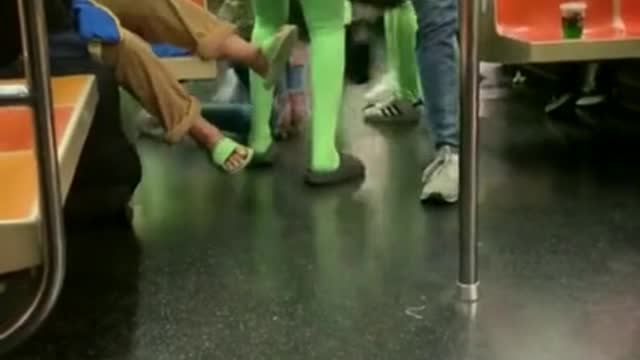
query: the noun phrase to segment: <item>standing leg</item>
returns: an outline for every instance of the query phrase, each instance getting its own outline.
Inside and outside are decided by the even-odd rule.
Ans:
[[[256,153],[254,161],[267,163],[273,160],[269,158],[263,158],[272,151],[270,151],[273,141],[270,126],[270,122],[273,105],[273,90],[267,90],[261,85],[262,81],[255,72],[250,73],[250,80],[251,100],[253,104],[252,123],[251,132],[249,138],[249,143]],[[262,44],[277,33],[279,27],[286,23],[288,19],[289,7],[289,0],[253,0],[253,4],[255,16],[255,24],[253,32],[252,39],[255,44]]]
[[[312,99],[311,109],[312,113],[311,136],[311,162],[310,166],[311,174],[328,174],[327,179],[308,177],[307,181],[320,184],[338,182],[360,177],[364,175],[364,168],[358,160],[352,157],[339,154],[336,145],[336,135],[337,125],[341,112],[344,78],[345,39],[344,14],[345,7],[343,0],[301,0],[305,19],[309,28],[311,41],[310,50],[311,84]]]
[[[415,102],[421,97],[420,83],[415,53],[416,45],[417,19],[412,5],[410,1],[406,1],[403,5],[388,11],[385,15],[385,29],[387,52],[387,56],[390,69],[395,75],[399,86],[399,94],[396,94],[399,98]]]
[[[386,51],[388,67],[388,74],[384,77],[391,79],[385,90],[381,90],[381,96],[379,101],[370,102],[364,113],[367,122],[383,122],[396,123],[417,122],[420,117],[419,109],[421,93],[419,76],[415,53],[417,24],[416,16],[411,1],[407,0],[397,8],[389,9],[385,14],[385,25]]]
[[[457,202],[459,193],[459,163],[457,151],[459,143],[459,70],[457,37],[458,25],[458,15],[457,0],[412,0],[418,19],[417,46],[417,56],[426,108],[426,119],[431,126],[435,144],[438,154],[435,160],[428,166],[423,175],[425,185],[421,197],[423,201],[432,200],[450,202]]]
[[[289,100],[289,94],[288,79],[290,70],[292,65],[288,64],[286,73],[280,80],[276,88],[276,102],[274,105],[274,113],[275,115],[272,119],[272,130],[275,137],[279,140],[286,140],[289,135],[287,131],[291,124],[292,118],[292,111],[291,104]]]
[[[308,62],[308,52],[306,48],[306,45],[300,42],[294,50],[291,62],[291,67],[288,73],[288,87],[292,105],[293,120],[294,124],[302,122],[308,117],[309,113],[307,103],[307,94],[305,80],[305,66]]]
[[[308,118],[309,114],[307,103],[307,95],[305,83],[305,66],[308,57],[304,43],[299,42],[293,53],[292,58],[289,63],[286,79],[286,92],[282,95],[286,98],[278,100],[288,104],[289,112],[289,117],[288,121],[281,121],[278,125],[278,136],[283,139],[287,139],[296,136],[299,132],[303,122]]]

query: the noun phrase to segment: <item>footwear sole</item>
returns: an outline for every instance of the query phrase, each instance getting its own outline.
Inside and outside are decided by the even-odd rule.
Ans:
[[[267,168],[272,167],[276,160],[278,153],[276,146],[272,143],[263,154],[258,154],[254,152],[251,162],[248,164],[248,168],[254,169]]]
[[[432,194],[431,194],[425,198],[421,198],[421,203],[424,204],[445,205],[452,205],[457,203],[458,202],[458,198],[446,198],[443,194],[436,193]]]
[[[265,89],[269,89],[273,88],[284,72],[288,61],[295,45],[298,39],[298,30],[296,26],[292,25],[286,25],[279,31],[286,32],[282,39],[279,39],[278,51],[274,59],[270,63],[270,68],[268,73],[264,80],[264,85]]]
[[[419,120],[418,116],[405,116],[393,117],[373,116],[369,117],[365,116],[364,121],[371,124],[407,124],[405,125],[418,124]]]
[[[320,172],[308,171],[305,177],[305,182],[311,186],[328,186],[341,184],[353,181],[359,181],[364,179],[366,175],[366,170],[362,162],[355,157],[347,154],[340,154],[340,167],[334,171],[324,172]]]

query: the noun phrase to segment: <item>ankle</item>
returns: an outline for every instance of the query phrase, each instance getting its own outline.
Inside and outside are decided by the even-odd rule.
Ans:
[[[274,142],[273,141],[270,135],[269,137],[259,138],[255,137],[251,137],[249,141],[249,146],[256,152],[254,153],[260,154],[265,153],[272,144]]]
[[[208,149],[213,149],[217,144],[223,137],[222,133],[215,127],[207,122],[203,119],[199,119],[201,120],[196,121],[189,131],[190,134],[193,139],[202,146]]]
[[[312,154],[311,167],[312,171],[325,172],[333,171],[339,168],[340,164],[340,158],[339,153],[335,150],[328,152],[323,152],[323,154]]]
[[[251,61],[250,66],[254,72],[263,77],[268,73],[269,67],[269,63],[266,57],[263,52],[260,48],[256,48],[256,49]]]

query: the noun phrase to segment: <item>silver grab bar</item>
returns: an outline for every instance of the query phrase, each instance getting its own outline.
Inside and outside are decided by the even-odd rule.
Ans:
[[[460,180],[461,200],[459,215],[460,226],[459,243],[459,266],[458,289],[461,301],[473,302],[477,301],[479,296],[478,291],[479,286],[477,253],[478,189],[478,165],[479,131],[478,123],[479,95],[478,83],[479,77],[479,62],[478,58],[480,0],[459,0],[460,8],[460,22],[461,64],[462,72],[461,80],[462,94],[461,163],[461,176]]]
[[[52,118],[53,109],[50,78],[47,34],[43,0],[18,0],[24,61],[29,93],[27,103],[33,108],[35,149],[37,164],[39,189],[40,233],[42,241],[43,271],[41,283],[37,294],[27,311],[14,323],[0,334],[0,354],[18,345],[34,333],[49,315],[59,296],[64,279],[66,256],[63,222],[63,216],[56,143]]]

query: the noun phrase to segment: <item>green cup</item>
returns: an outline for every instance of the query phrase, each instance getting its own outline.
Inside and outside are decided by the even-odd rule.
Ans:
[[[582,38],[584,29],[584,21],[586,13],[587,4],[583,2],[569,2],[560,4],[562,30],[564,39],[578,39]]]

